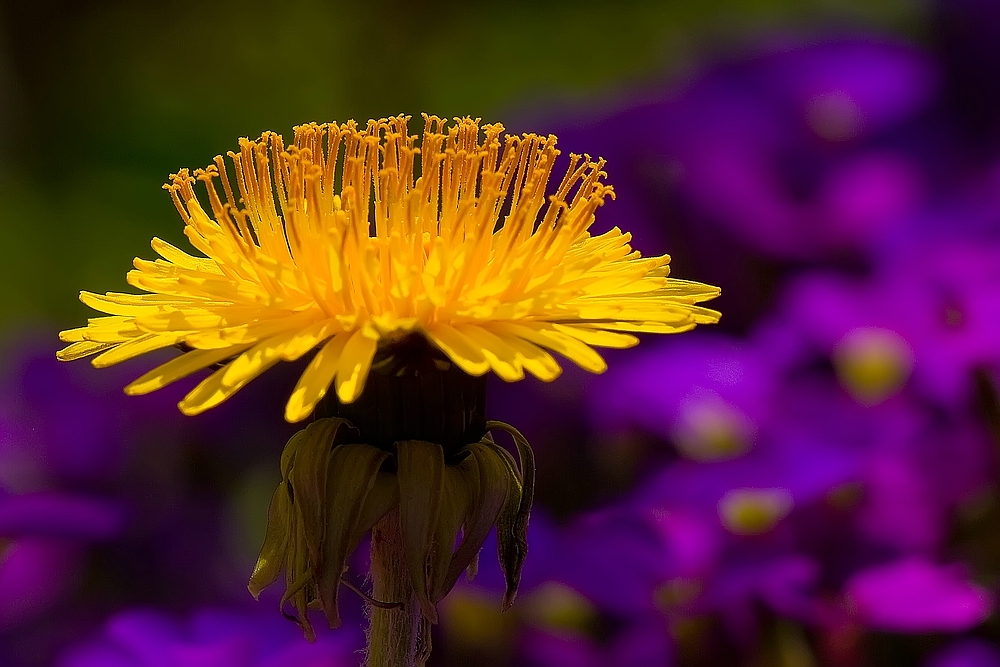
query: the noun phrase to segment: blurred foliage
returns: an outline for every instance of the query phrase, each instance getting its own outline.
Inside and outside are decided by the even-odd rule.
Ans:
[[[198,167],[236,146],[236,138],[271,129],[287,134],[293,125],[311,120],[364,119],[399,113],[478,116],[501,120],[518,110],[550,104],[597,104],[658,80],[668,80],[707,58],[732,55],[774,33],[814,35],[875,30],[899,34],[917,34],[926,10],[911,0],[649,0],[611,4],[594,0],[476,2],[391,0],[323,2],[312,0],[226,0],[210,3],[140,3],[123,0],[8,0],[0,5],[0,285],[0,327],[38,319],[61,325],[78,323],[90,312],[75,300],[77,290],[124,290],[129,257],[150,255],[148,239],[155,235],[180,243],[181,227],[160,184],[180,166]]]

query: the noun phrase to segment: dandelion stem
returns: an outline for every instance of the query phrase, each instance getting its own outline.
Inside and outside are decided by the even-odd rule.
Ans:
[[[380,600],[403,601],[402,607],[388,608],[369,605],[370,622],[368,632],[367,667],[421,667],[430,651],[429,638],[419,606],[416,601],[403,549],[403,540],[399,512],[394,510],[383,517],[372,529],[371,567],[370,572],[373,582],[373,597]]]

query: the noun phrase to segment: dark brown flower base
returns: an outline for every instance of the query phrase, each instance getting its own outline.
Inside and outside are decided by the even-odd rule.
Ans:
[[[452,464],[461,459],[460,451],[468,444],[480,441],[486,433],[486,376],[474,377],[465,373],[419,335],[411,335],[379,350],[361,396],[350,404],[340,403],[333,391],[329,392],[315,411],[315,418],[338,417],[349,421],[361,432],[361,442],[392,452],[394,443],[407,440],[418,440],[440,444],[444,448],[446,462]]]

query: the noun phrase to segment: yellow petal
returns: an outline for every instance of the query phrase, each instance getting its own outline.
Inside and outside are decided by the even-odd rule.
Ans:
[[[238,391],[253,379],[279,361],[282,349],[289,336],[276,339],[271,339],[259,343],[242,354],[235,360],[211,375],[194,388],[178,405],[182,412],[187,415],[195,415],[218,405]],[[239,374],[230,373],[232,367],[238,362],[241,370]]]
[[[221,379],[223,385],[228,387],[245,384],[248,378],[255,377],[281,359],[287,346],[294,340],[295,336],[294,332],[288,332],[282,335],[263,340],[241,354],[226,367]]]
[[[154,237],[151,242],[151,246],[154,251],[166,260],[181,267],[197,271],[208,272],[219,272],[217,264],[211,260],[193,257],[169,243],[158,238]]]
[[[144,395],[226,359],[245,350],[247,346],[240,347],[228,347],[224,349],[194,350],[183,354],[150,371],[128,385],[125,389],[125,393],[131,395]]]
[[[138,337],[116,346],[94,358],[91,362],[95,368],[106,368],[143,354],[175,345],[182,337],[174,335],[163,335],[150,333]]]
[[[507,345],[517,352],[523,368],[541,380],[547,382],[553,381],[561,375],[562,369],[554,358],[545,350],[526,340],[512,335],[498,334],[502,336]]]
[[[620,322],[587,322],[576,325],[581,329],[585,328],[589,329],[621,331],[637,333],[657,333],[661,334],[678,333],[694,329],[696,325],[694,322],[687,322],[681,325],[666,324],[661,322],[641,321],[622,321]]]
[[[478,376],[488,372],[490,365],[482,350],[453,327],[445,325],[439,325],[425,332],[426,337],[441,350],[466,373],[470,375]]]
[[[496,326],[500,330],[513,335],[519,336],[529,341],[556,351],[590,372],[601,373],[605,371],[607,367],[602,357],[585,343],[543,324],[528,326],[522,324],[508,323],[503,323]]]
[[[285,415],[286,420],[293,423],[300,421],[310,414],[318,401],[324,397],[335,375],[344,348],[351,334],[341,332],[325,344],[313,358],[299,379],[286,406]]]
[[[351,403],[361,394],[377,348],[377,341],[362,329],[354,331],[344,347],[339,360],[335,380],[338,399],[343,403]]]
[[[89,341],[79,341],[71,344],[56,353],[56,356],[59,361],[70,361],[86,357],[99,352],[115,347],[119,343],[101,343]]]
[[[467,325],[461,328],[461,333],[467,337],[471,342],[479,347],[492,368],[504,381],[511,382],[521,380],[524,376],[522,363],[517,352],[502,339],[484,328],[472,325]]]
[[[293,361],[299,358],[314,348],[325,340],[337,327],[333,322],[321,322],[310,326],[296,335],[285,348],[282,354],[283,361]]]
[[[84,291],[82,291],[79,296],[81,302],[94,309],[112,315],[122,315],[131,316],[154,312],[158,306],[126,302],[124,304],[121,299],[117,299],[114,294],[101,295]]]
[[[553,328],[557,331],[564,333],[589,345],[621,349],[632,347],[638,344],[639,339],[633,335],[595,329],[589,329],[572,326],[565,326],[554,322]]]

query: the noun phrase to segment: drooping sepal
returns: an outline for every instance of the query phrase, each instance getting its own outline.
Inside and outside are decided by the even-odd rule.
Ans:
[[[260,593],[277,579],[283,566],[290,536],[290,500],[287,486],[283,479],[278,485],[272,496],[269,506],[266,531],[263,544],[249,581],[248,588],[255,599],[259,599]]]
[[[445,465],[442,447],[433,443],[414,441],[397,442],[397,474],[400,496],[400,520],[402,528],[404,552],[410,573],[414,591],[425,618],[436,624],[438,615],[429,595],[429,570],[433,568],[431,561],[434,550],[441,551],[441,544],[435,549],[439,514],[442,501]],[[447,552],[450,558],[450,544]]]
[[[381,498],[375,499],[367,514],[364,510],[382,464],[389,456],[388,452],[363,444],[346,444],[336,447],[333,452],[324,498],[330,511],[320,561],[314,567],[318,589],[318,597],[330,627],[339,627],[338,594],[342,576],[346,568],[346,561],[356,545],[355,537],[359,530],[362,518],[367,522],[374,513],[374,508],[386,508],[363,529],[365,533],[391,506]]]
[[[488,421],[487,430],[503,430],[512,436],[520,458],[520,469],[516,468],[505,450],[494,444],[494,448],[507,455],[508,465],[512,466],[511,475],[518,482],[517,493],[509,494],[497,520],[498,555],[506,582],[506,590],[502,607],[505,612],[513,603],[520,581],[522,568],[527,554],[527,529],[534,495],[535,477],[535,465],[533,452],[525,437],[511,425],[497,421]],[[492,443],[491,438],[486,438]]]
[[[462,572],[467,570],[476,560],[484,542],[497,521],[498,516],[509,495],[518,483],[512,478],[506,465],[494,449],[484,442],[470,444],[466,449],[470,455],[460,464],[463,469],[463,477],[469,490],[470,502],[463,528],[463,537],[452,557],[445,579],[435,591],[435,601],[442,599],[455,585]]]
[[[442,446],[419,440],[395,442],[394,452],[357,442],[360,433],[348,422],[338,417],[318,420],[292,437],[281,456],[282,479],[271,500],[264,543],[248,586],[255,598],[284,571],[286,588],[281,600],[282,611],[289,604],[295,611],[293,617],[310,640],[316,638],[306,612],[313,607],[322,609],[331,628],[340,626],[338,595],[349,556],[368,532],[391,512],[398,512],[399,551],[396,557],[406,575],[408,593],[401,599],[378,600],[358,590],[373,607],[389,609],[411,606],[426,624],[437,622],[436,605],[452,590],[463,571],[473,577],[481,548],[493,526],[497,527],[499,557],[507,585],[502,607],[509,608],[516,593],[527,549],[526,534],[534,490],[534,457],[525,439],[517,430],[500,422],[490,422],[490,428],[506,431],[514,438],[520,462],[489,435],[461,449],[451,464],[447,464]]]
[[[281,600],[282,611],[290,603],[295,612],[293,617],[311,641],[316,636],[307,615],[308,608],[319,605],[332,628],[339,625],[338,593],[347,560],[361,536],[396,503],[392,492],[380,492],[368,502],[383,462],[390,456],[389,452],[355,442],[360,437],[357,431],[346,419],[330,418],[316,421],[290,439],[281,456],[282,479],[272,497],[264,542],[248,586],[255,598],[285,570],[286,588]]]

